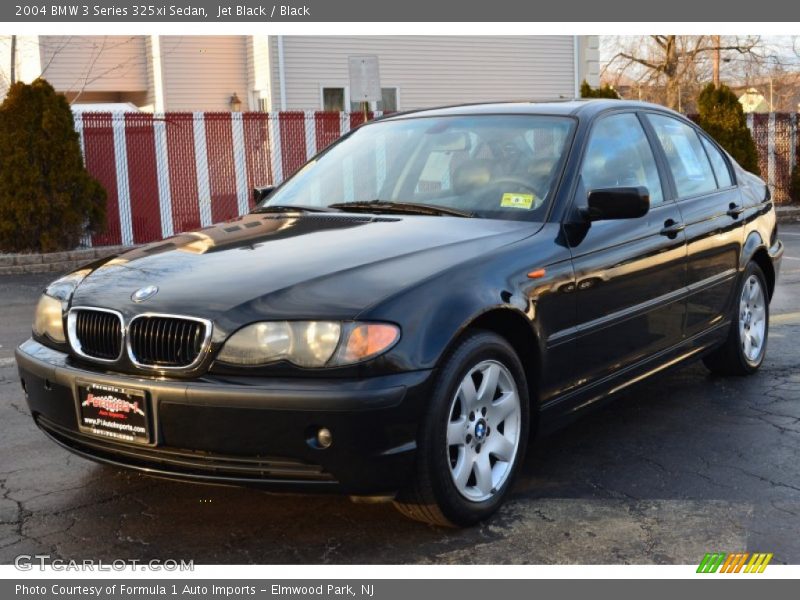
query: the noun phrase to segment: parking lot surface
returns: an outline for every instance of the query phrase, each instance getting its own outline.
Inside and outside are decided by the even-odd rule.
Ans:
[[[13,359],[13,347],[28,337],[35,300],[51,275],[0,276],[0,564],[11,563],[19,554],[47,554],[60,559],[192,559],[198,564],[221,563],[658,563],[697,564],[707,551],[774,552],[774,563],[800,564],[800,233],[800,224],[780,228],[787,250],[779,286],[772,304],[772,325],[766,362],[755,377],[730,379],[711,377],[700,363],[656,377],[621,395],[616,402],[533,444],[510,501],[493,520],[464,531],[439,529],[408,521],[386,504],[354,504],[344,497],[275,495],[254,490],[196,485],[161,480],[88,462],[58,447],[37,430],[29,416]]]

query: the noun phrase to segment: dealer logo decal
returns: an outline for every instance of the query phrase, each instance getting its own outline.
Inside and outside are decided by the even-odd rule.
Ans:
[[[89,406],[105,410],[111,413],[129,413],[133,412],[144,417],[144,413],[137,402],[132,402],[112,396],[99,396],[89,393],[81,405],[85,407]]]
[[[718,552],[714,553],[706,553],[696,571],[698,573],[763,573],[769,563],[773,557],[773,553],[733,553],[729,554]]]

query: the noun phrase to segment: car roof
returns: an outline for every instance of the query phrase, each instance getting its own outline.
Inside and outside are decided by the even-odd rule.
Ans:
[[[602,112],[615,109],[656,110],[674,114],[683,118],[684,116],[660,105],[645,102],[609,99],[582,99],[580,100],[562,100],[542,102],[532,102],[526,101],[465,104],[416,110],[388,115],[381,120],[389,120],[413,117],[428,117],[491,114],[530,114],[564,116],[571,116],[581,118],[590,118]]]

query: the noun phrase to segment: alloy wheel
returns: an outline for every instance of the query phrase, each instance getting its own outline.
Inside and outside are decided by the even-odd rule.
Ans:
[[[766,307],[765,296],[760,279],[755,275],[751,274],[745,282],[741,294],[739,312],[739,330],[742,349],[745,358],[752,363],[757,363],[763,353],[766,330]]]
[[[458,387],[451,404],[447,429],[447,450],[452,479],[459,493],[470,501],[479,502],[489,499],[499,490],[511,474],[517,455],[521,429],[521,406],[517,386],[509,369],[499,362],[486,359],[470,369]]]

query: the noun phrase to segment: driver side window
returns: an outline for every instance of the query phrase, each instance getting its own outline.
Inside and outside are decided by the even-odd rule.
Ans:
[[[663,203],[663,192],[653,152],[641,124],[636,115],[629,113],[606,116],[596,123],[591,134],[581,170],[583,185],[587,192],[595,189],[644,186],[649,190],[651,207]]]

